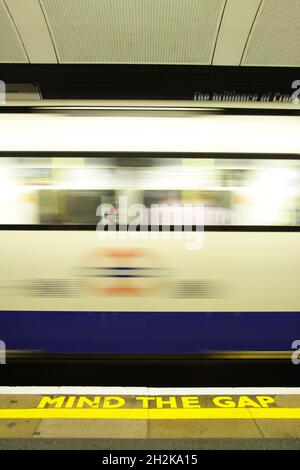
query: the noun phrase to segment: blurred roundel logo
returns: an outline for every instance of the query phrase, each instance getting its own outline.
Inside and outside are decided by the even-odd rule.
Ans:
[[[90,292],[95,294],[115,296],[116,295],[122,296],[133,295],[146,295],[160,288],[166,278],[166,271],[159,256],[149,250],[141,249],[113,248],[115,249],[97,249],[87,254],[82,260],[80,268],[85,287]]]

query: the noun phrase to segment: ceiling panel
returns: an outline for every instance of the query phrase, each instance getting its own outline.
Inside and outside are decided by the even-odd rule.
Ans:
[[[28,62],[28,59],[17,30],[8,10],[4,0],[0,0],[0,62],[11,63],[24,63]]]
[[[21,37],[29,59],[31,63],[57,63],[57,60],[52,40],[49,33],[49,29],[44,17],[43,12],[39,3],[38,0],[5,0],[6,5]]]
[[[0,0],[0,62],[13,63],[27,62],[34,63],[86,63],[169,64],[268,66],[300,66],[300,0],[39,0]]]
[[[300,66],[300,0],[263,0],[258,14],[252,29],[242,63],[242,65],[263,66]]]
[[[52,36],[59,62],[64,63],[133,63],[182,64],[211,64],[214,49],[219,26],[226,0],[67,0],[40,0]]]
[[[221,23],[213,59],[213,65],[240,65],[241,60],[247,39],[256,15],[261,3],[261,0],[227,0]]]

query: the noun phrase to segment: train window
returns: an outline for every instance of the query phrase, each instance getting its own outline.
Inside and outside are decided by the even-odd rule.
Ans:
[[[27,155],[2,155],[0,161],[0,225],[29,225],[33,226],[58,225],[80,225],[95,226],[99,220],[96,212],[100,203],[114,208],[113,220],[118,221],[120,196],[126,197],[129,205],[139,203],[150,209],[152,205],[167,204],[175,206],[190,205],[201,205],[204,209],[204,224],[223,226],[300,226],[300,160],[286,156],[257,156],[195,155],[135,154],[81,154],[67,157],[59,154],[40,154],[35,156]]]
[[[75,190],[59,190],[38,190],[38,204],[39,220],[41,224],[81,224],[86,225],[96,224],[99,220],[96,214],[95,208],[97,208],[99,204],[112,203],[114,202],[114,191],[108,191],[86,190],[81,189]]]

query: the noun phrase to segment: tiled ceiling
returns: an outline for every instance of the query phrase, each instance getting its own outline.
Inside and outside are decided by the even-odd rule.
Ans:
[[[270,66],[300,66],[300,0],[0,0],[0,62],[9,63],[27,62],[36,63],[98,63],[215,65]]]
[[[210,64],[221,18],[226,0],[99,0],[41,0],[57,53],[59,61],[63,63],[126,63],[195,64]]]
[[[262,3],[252,29],[244,56],[242,63],[245,65],[261,66],[259,65],[272,66],[280,65],[283,66],[300,66],[300,0],[267,0]]]
[[[17,29],[15,25],[8,9],[4,1],[0,0],[0,62],[26,63],[28,60]]]

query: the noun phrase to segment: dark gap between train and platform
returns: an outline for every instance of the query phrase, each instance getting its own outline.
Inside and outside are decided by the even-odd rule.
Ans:
[[[250,359],[244,360],[170,360],[154,359],[146,361],[137,359],[127,360],[86,360],[52,361],[8,360],[7,364],[1,367],[0,385],[13,386],[55,386],[71,385],[78,386],[136,386],[159,387],[241,387],[262,386],[266,387],[285,386],[300,386],[300,369],[287,360],[254,360]]]

